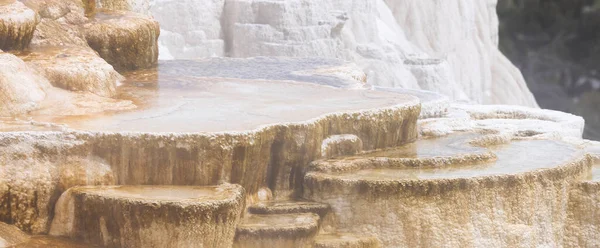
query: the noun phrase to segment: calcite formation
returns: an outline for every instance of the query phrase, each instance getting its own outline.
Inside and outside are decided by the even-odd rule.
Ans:
[[[22,20],[34,20],[32,43],[23,51],[0,52],[0,169],[0,243],[25,247],[422,247],[597,247],[600,235],[597,218],[600,143],[581,139],[585,120],[573,115],[521,106],[479,105],[473,103],[508,103],[536,106],[519,73],[497,50],[497,24],[494,1],[461,0],[457,2],[409,0],[345,1],[195,0],[173,1],[123,0],[24,0],[26,7],[19,2],[0,0],[0,22],[17,26],[14,18],[3,18],[7,6],[20,6]],[[160,46],[161,57],[194,59],[156,62]],[[229,56],[241,58],[201,58]],[[287,57],[251,57],[263,55]]]
[[[0,247],[7,247],[17,245],[17,244],[25,242],[29,237],[29,235],[28,235],[16,227],[3,223],[0,222]]]
[[[231,247],[237,224],[242,212],[244,195],[244,189],[237,185],[222,185],[205,187],[183,186],[127,186],[79,187],[72,188],[63,194],[57,205],[55,217],[49,234],[66,236],[107,247]]]
[[[50,87],[49,82],[35,71],[27,66],[22,60],[12,54],[6,53],[0,51],[0,64],[3,64],[0,68],[0,116],[20,114],[36,109],[41,101],[45,99],[46,95],[46,89]]]
[[[241,247],[308,247],[310,246],[319,229],[319,216],[313,213],[305,213],[301,214],[288,214],[266,215],[253,215],[244,219],[238,226],[236,233],[235,242],[233,247],[237,248]]]
[[[158,47],[157,40],[160,33],[159,26],[157,22],[148,17],[130,12],[116,11],[104,11],[100,10],[90,17],[90,21],[82,26],[87,41],[91,48],[98,52],[102,58],[119,70],[125,70],[147,68],[156,64],[158,57]]]
[[[448,2],[413,0],[404,1],[382,0],[359,0],[350,2],[337,0],[309,0],[287,1],[255,0],[193,0],[171,1],[129,0],[98,0],[103,7],[133,11],[152,15],[161,23],[160,56],[164,59],[185,59],[216,56],[245,57],[262,56],[293,56],[300,57],[315,56],[342,59],[355,62],[365,73],[369,74],[373,84],[378,86],[433,90],[447,95],[453,100],[467,99],[476,103],[493,104],[516,104],[528,106],[538,106],[527,88],[521,73],[498,50],[498,23],[495,0],[464,0]],[[440,60],[439,65],[408,65],[404,63],[415,58]]]
[[[102,59],[89,47],[65,46],[56,47],[42,46],[23,53],[20,56],[25,62],[42,73],[50,82],[53,86],[65,89],[70,91],[89,92],[100,96],[111,97],[116,94],[116,85],[123,78],[120,74],[114,70],[112,66]]]
[[[126,73],[120,95],[140,105],[140,109],[115,112],[108,116],[91,113],[78,118],[30,114],[33,123],[2,122],[6,129],[0,140],[7,152],[2,158],[3,185],[0,218],[28,232],[65,236],[97,245],[134,247],[199,244],[241,247],[428,247],[449,244],[453,246],[535,246],[592,245],[596,233],[593,218],[584,214],[594,212],[596,195],[587,181],[594,171],[596,143],[581,140],[584,122],[581,118],[560,112],[513,106],[485,106],[453,103],[447,98],[431,92],[371,87],[350,67],[336,60],[272,58],[235,59],[217,58],[193,61],[160,62],[157,68]],[[229,216],[224,222],[209,217],[201,228],[194,224],[196,214],[181,219],[173,218],[187,212],[182,204],[213,206],[211,198],[193,198],[193,190],[178,185],[243,188],[245,195],[235,194],[235,207],[211,211]],[[150,186],[84,186],[89,185],[142,185]],[[579,230],[584,230],[587,238],[578,238]],[[35,125],[44,122],[52,124],[44,128]],[[182,120],[191,125],[174,125]],[[35,129],[39,132],[11,132]],[[228,194],[214,193],[215,197],[224,197]]]
[[[343,233],[341,234],[333,234],[319,235],[315,240],[313,247],[316,248],[377,248],[381,247],[378,239],[372,236],[359,236],[352,234]]]
[[[238,73],[238,79],[191,80],[219,72],[221,76],[228,72],[217,70],[219,63],[243,65],[247,62],[216,59],[196,62],[170,63],[158,66],[161,78],[145,73],[130,77],[131,81],[123,82],[131,89],[126,95],[135,101],[153,106],[134,111],[123,111],[113,116],[116,124],[110,124],[104,116],[93,113],[86,117],[72,119],[65,116],[50,119],[45,115],[31,117],[37,122],[50,121],[56,124],[65,124],[58,133],[36,133],[6,137],[5,144],[21,144],[15,152],[26,149],[33,155],[24,158],[10,155],[6,164],[28,164],[40,169],[22,175],[22,179],[37,183],[33,187],[39,187],[36,198],[27,197],[35,194],[23,194],[23,199],[10,202],[28,201],[28,207],[21,210],[44,209],[55,205],[56,195],[67,189],[59,186],[61,181],[70,181],[71,174],[60,174],[61,168],[81,167],[93,175],[86,184],[105,184],[212,185],[224,182],[240,184],[246,189],[248,203],[256,201],[264,188],[279,198],[298,195],[301,189],[304,167],[311,161],[321,156],[321,144],[326,137],[339,134],[353,134],[360,138],[366,150],[406,144],[416,138],[415,124],[420,111],[417,98],[362,88],[339,89],[318,84],[353,85],[362,83],[333,77],[307,74],[312,69],[340,66],[332,61],[318,65],[311,59],[271,59],[263,61],[265,70],[272,74]],[[33,215],[17,214],[20,210],[14,209],[10,215],[1,218],[29,231],[42,232],[53,214],[45,211]],[[195,125],[176,125],[171,127],[151,124],[169,122],[182,118]],[[224,109],[228,106],[240,106],[231,113],[216,113],[205,106]],[[227,125],[217,124],[224,114],[240,119]],[[12,180],[5,183],[12,190],[19,190],[24,181]],[[58,154],[48,160],[39,158],[48,148]],[[245,109],[242,102],[250,98],[262,100]],[[36,125],[24,123],[19,128],[17,123],[13,130],[22,130]],[[105,165],[111,165],[109,174],[115,177],[105,177]],[[12,191],[4,191],[5,198],[12,199]],[[301,69],[302,76],[293,73],[295,67]],[[305,83],[285,81],[286,79],[305,80]],[[18,172],[7,169],[9,178]],[[145,132],[130,133],[145,126]],[[64,163],[70,159],[75,159],[81,163]],[[181,94],[188,95],[182,100],[174,96]],[[286,114],[292,106],[295,110],[293,115]],[[270,70],[267,66],[277,67],[282,71]],[[319,91],[328,98],[312,94]],[[257,66],[261,60],[250,60]],[[30,159],[44,161],[33,164]],[[274,106],[277,101],[287,105]],[[194,113],[197,118],[190,118],[189,113]],[[46,130],[56,130],[52,124]],[[173,99],[165,103],[160,99]],[[59,143],[46,143],[56,139]],[[266,79],[252,79],[259,76]]]
[[[402,148],[398,151],[388,151],[384,154],[364,154],[362,159],[351,159],[321,168],[319,164],[315,165],[315,172],[309,172],[305,179],[305,198],[330,204],[337,217],[337,227],[345,232],[367,233],[377,236],[386,247],[427,247],[438,246],[443,243],[455,247],[503,246],[526,247],[543,245],[562,244],[565,233],[564,227],[567,211],[565,207],[568,197],[569,182],[583,179],[590,171],[591,164],[585,153],[565,144],[548,141],[518,141],[492,148],[497,157],[490,162],[481,162],[479,157],[465,157],[444,164],[445,157],[465,156],[461,154],[443,154],[445,150],[469,141],[468,140],[450,142],[447,149],[444,145],[433,151],[417,145],[417,154],[411,154],[415,150]],[[421,163],[410,160],[425,160],[431,156],[439,161],[432,163]],[[379,157],[397,157],[404,160],[383,160]],[[368,211],[382,214],[367,216],[360,214]],[[536,148],[544,152],[532,152]],[[421,148],[426,154],[420,154]]]
[[[358,136],[352,135],[334,135],[324,140],[321,146],[322,149],[321,152],[322,157],[328,158],[340,156],[345,155],[353,155],[362,152],[362,142]]]
[[[96,4],[99,8],[105,9],[116,10],[127,11],[131,11],[144,14],[146,15],[150,15],[149,10],[152,5],[152,3],[148,1],[128,0],[95,0]],[[195,8],[194,4],[185,5],[185,3],[180,6],[184,6],[187,8]],[[182,1],[172,1],[172,4],[176,4]]]
[[[36,13],[19,1],[13,0],[4,0],[0,2],[0,49],[5,50],[20,50],[26,48],[31,41],[38,19]]]
[[[83,34],[79,29],[78,26],[87,20],[81,1],[75,0],[67,0],[63,1],[55,0],[24,0],[23,2],[32,9],[37,12],[41,19],[36,27],[31,44],[31,46],[76,46],[87,47],[87,43]]]

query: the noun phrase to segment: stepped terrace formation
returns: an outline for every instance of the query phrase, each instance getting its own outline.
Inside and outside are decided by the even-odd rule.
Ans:
[[[293,19],[314,10],[315,2],[305,2],[303,9],[294,1],[237,0],[204,2],[211,18],[185,19],[197,11],[197,4],[166,21],[173,8],[190,1],[99,0],[93,1],[65,0],[0,0],[0,173],[0,247],[316,247],[320,248],[433,247],[593,247],[599,245],[600,143],[581,139],[585,120],[566,113],[519,106],[475,104],[497,102],[510,90],[487,84],[464,88],[460,80],[472,69],[456,63],[468,60],[469,47],[435,42],[434,35],[409,32],[411,39],[432,41],[429,50],[452,51],[448,54],[420,54],[415,47],[403,52],[402,60],[394,56],[411,45],[406,37],[384,37],[371,47],[359,36],[377,8],[382,28],[403,15],[406,2],[378,1],[376,7],[357,0],[366,13],[362,18],[356,9],[316,23],[323,13],[318,12],[306,19]],[[518,86],[521,82],[499,54],[490,65],[488,56],[497,50],[485,51],[495,34],[487,24],[495,19],[488,12],[494,1],[477,2],[477,21],[460,15],[466,45],[473,43],[471,29],[485,27],[481,51],[474,52],[485,65],[482,73],[505,76],[495,81]],[[413,10],[431,10],[443,16],[453,16],[454,5],[414,2]],[[535,106],[526,89],[520,89],[505,102]],[[418,89],[393,88],[390,80],[408,74]],[[390,75],[377,75],[366,69],[388,69],[393,65],[400,66]],[[214,58],[184,58],[183,54],[203,54],[216,51]],[[173,51],[172,60],[158,60],[161,51]],[[326,1],[323,9],[352,7]],[[406,20],[421,19],[435,27],[436,19],[411,16]],[[407,22],[387,27],[397,35]],[[182,48],[173,46],[183,36],[189,40]],[[494,88],[492,100],[483,100],[486,90]],[[287,13],[263,20],[264,13]],[[317,48],[317,57],[300,56]],[[300,43],[307,37],[321,37],[305,44]],[[172,27],[182,17],[182,30]],[[346,51],[354,46],[361,55]],[[217,57],[226,54],[243,58]],[[282,44],[284,35],[292,41]]]

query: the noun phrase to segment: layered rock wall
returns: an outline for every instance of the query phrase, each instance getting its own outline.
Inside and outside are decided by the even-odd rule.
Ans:
[[[6,153],[0,155],[0,180],[0,203],[0,221],[13,223],[23,230],[35,233],[47,233],[57,198],[69,187],[82,185],[214,185],[226,182],[238,184],[244,187],[249,203],[254,202],[259,190],[267,188],[278,198],[301,195],[305,166],[321,156],[321,143],[329,136],[339,134],[353,134],[359,137],[367,150],[401,145],[416,140],[416,121],[419,115],[420,107],[416,99],[405,106],[355,113],[327,115],[317,119],[298,124],[279,124],[248,132],[204,134],[200,133],[164,134],[152,134],[65,132],[29,134],[23,133],[5,133],[0,139],[0,144]]]
[[[316,0],[273,1],[261,0],[188,0],[184,1],[112,0],[100,0],[99,5],[121,9],[125,8],[142,13],[153,15],[161,24],[160,50],[162,59],[177,59],[216,56],[248,57],[257,56],[314,56],[343,59],[356,62],[369,76],[370,83],[381,86],[434,90],[448,95],[455,100],[470,100],[477,103],[490,104],[512,104],[530,106],[538,106],[527,88],[521,73],[498,51],[498,21],[495,11],[496,1],[465,0],[448,2],[428,0],[387,1],[381,0],[374,1],[360,0],[347,1],[333,0],[324,1]],[[442,67],[431,69],[405,65],[405,60],[415,58],[440,60]]]

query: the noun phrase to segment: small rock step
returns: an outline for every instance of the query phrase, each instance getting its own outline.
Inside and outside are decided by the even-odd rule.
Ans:
[[[117,248],[122,247],[199,247],[229,248],[235,235],[235,230],[243,208],[244,190],[240,185],[225,184],[216,186],[172,186],[168,185],[156,186],[81,186],[71,188],[60,197],[56,205],[56,210],[49,234],[55,236],[64,236],[94,244]]]
[[[253,215],[247,216],[237,227],[234,248],[263,247],[309,247],[318,231],[319,221],[319,215],[312,213],[301,213],[299,214],[277,214]]]
[[[318,214],[322,219],[325,215],[330,209],[329,205],[324,203],[314,202],[303,200],[296,201],[294,200],[286,200],[282,201],[275,201],[261,202],[256,204],[248,207],[248,211],[253,214],[281,214],[304,213],[313,213]]]
[[[318,235],[315,239],[314,243],[313,248],[377,248],[381,247],[380,243],[378,239],[372,236],[365,236],[353,234],[345,233],[336,233],[332,234],[324,234]]]

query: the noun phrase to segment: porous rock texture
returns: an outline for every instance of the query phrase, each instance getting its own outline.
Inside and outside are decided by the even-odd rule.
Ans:
[[[495,10],[496,0],[425,1],[419,0],[396,1],[390,0],[359,0],[350,2],[338,0],[305,0],[283,1],[257,0],[186,0],[182,1],[116,0],[99,0],[100,5],[120,9],[124,6],[133,11],[152,14],[161,24],[161,36],[159,40],[162,59],[182,59],[215,56],[250,57],[255,56],[315,56],[342,59],[355,62],[367,73],[374,84],[381,86],[431,90],[444,93],[454,100],[469,100],[477,103],[492,104],[515,104],[527,106],[537,106],[520,73],[498,50],[498,22]],[[415,58],[439,60],[438,65],[405,64]],[[140,10],[140,6],[150,6]]]
[[[113,67],[101,58],[88,45],[83,33],[79,27],[88,21],[85,15],[82,1],[74,0],[61,1],[57,0],[28,0],[24,3],[38,13],[42,19],[36,28],[29,50],[16,54],[26,61],[28,65],[37,70],[48,79],[53,86],[72,91],[87,92],[101,96],[110,97],[115,95],[117,82],[123,78],[115,71]]]
[[[598,238],[600,235],[600,223],[598,213],[600,213],[600,182],[597,180],[593,181],[586,181],[574,183],[569,191],[568,212],[568,220],[566,228],[565,247],[593,247],[598,245]]]
[[[315,248],[377,248],[381,247],[380,243],[378,239],[372,236],[363,236],[344,233],[339,234],[323,234],[316,237],[313,246]]]
[[[0,143],[3,153],[0,159],[0,221],[12,223],[22,230],[35,234],[47,233],[50,224],[49,219],[53,214],[55,204],[62,192],[73,186],[82,185],[96,185],[113,184],[115,180],[109,167],[99,159],[91,156],[87,157],[68,156],[64,155],[70,150],[80,150],[81,143],[65,136],[59,140],[49,137],[17,137],[20,135],[4,135]]]
[[[455,166],[469,166],[468,160],[453,164],[434,163],[438,168],[439,176],[423,178],[420,173],[437,172],[428,168],[428,163],[421,164],[398,160],[392,163],[365,154],[368,160],[350,159],[339,164],[341,172],[309,172],[305,179],[304,198],[330,204],[339,230],[373,235],[378,237],[386,247],[436,247],[446,245],[454,247],[508,246],[512,247],[561,246],[565,240],[568,211],[567,206],[571,182],[582,180],[590,173],[591,161],[583,152],[563,143],[548,142],[568,151],[561,161],[552,159],[553,167],[529,171],[510,171],[477,175],[477,170],[486,170],[485,165],[457,174],[452,170],[461,170]],[[527,155],[509,153],[516,159],[525,156],[537,156],[539,160],[548,155],[527,152]],[[537,141],[524,146],[531,147],[536,146],[549,152],[557,150],[547,149]],[[529,168],[535,163],[514,162]],[[367,172],[376,173],[381,169],[385,171],[375,177]],[[503,154],[497,161],[505,161],[507,154]],[[439,147],[439,152],[443,151],[444,147]],[[323,161],[325,165],[333,162]],[[368,212],[377,214],[364,215]]]
[[[21,54],[20,56],[27,64],[41,72],[50,82],[53,86],[65,89],[71,91],[87,92],[106,97],[111,97],[115,95],[117,82],[123,79],[121,75],[115,71],[113,67],[97,55],[95,51],[86,46],[60,46],[56,47],[42,46]]]
[[[2,222],[0,222],[0,247],[9,247],[14,246],[27,241],[29,239],[29,235],[28,235],[16,227]]]
[[[24,230],[35,232],[47,232],[47,223],[52,215],[50,211],[65,188],[60,186],[63,181],[70,181],[70,174],[60,174],[61,168],[82,168],[87,179],[76,184],[105,184],[138,185],[142,184],[159,185],[213,185],[223,182],[241,184],[247,192],[248,203],[252,203],[261,188],[270,188],[277,197],[285,198],[291,195],[298,195],[302,188],[303,172],[308,163],[320,157],[322,141],[329,136],[337,134],[353,134],[360,137],[366,150],[394,146],[413,141],[416,137],[416,121],[419,114],[418,102],[410,100],[405,105],[362,112],[328,114],[306,122],[271,125],[251,131],[214,133],[135,133],[70,131],[29,133],[1,133],[2,142],[10,152],[0,155],[5,162],[0,163],[6,181],[2,197],[13,206],[0,215],[0,220],[9,221]]]
[[[20,50],[26,48],[31,41],[36,25],[38,21],[38,17],[35,12],[23,4],[22,2],[13,0],[4,0],[0,2],[0,49],[5,50]]]
[[[227,248],[232,246],[236,227],[244,207],[244,189],[238,185],[223,185],[206,187],[188,186],[95,186],[75,187],[70,189],[62,195],[57,204],[56,214],[49,234],[70,237],[93,244],[100,244],[106,247],[218,247]]]
[[[90,47],[97,51],[101,57],[118,70],[131,70],[151,67],[156,64],[158,57],[158,47],[157,40],[160,33],[159,24],[151,18],[131,12],[117,11],[107,11],[99,10],[91,17],[89,22],[82,25],[86,39]]]
[[[319,230],[319,216],[313,213],[304,213],[300,214],[257,215],[251,215],[245,218],[237,227],[234,245],[233,248],[241,248],[280,247],[310,247],[312,240]]]
[[[34,70],[30,68],[19,58],[11,54],[0,51],[0,83],[0,116],[7,116],[26,113],[39,107],[40,102],[46,98],[46,89],[51,87],[48,81]]]
[[[128,0],[95,0],[97,7],[103,9],[118,10],[127,11],[131,11],[147,15],[150,15],[149,11],[150,9],[151,3],[150,1]],[[189,5],[185,7],[192,8],[197,8],[193,5]],[[183,1],[171,1],[175,4]],[[201,17],[197,19],[202,19]]]
[[[112,110],[121,110],[132,109],[136,107],[131,101],[116,99],[111,99],[85,92],[79,93],[71,92],[52,87],[48,80],[43,76],[46,72],[41,73],[27,65],[25,62],[16,56],[8,53],[0,52],[0,62],[3,66],[0,69],[0,116],[4,117],[35,113],[39,115],[59,115],[63,116],[76,115],[95,113]],[[111,66],[99,61],[99,64],[79,65],[84,68],[91,66],[100,65]],[[107,76],[115,77],[107,67],[98,67],[106,69]],[[72,68],[62,67],[71,72],[78,68]],[[113,85],[117,82],[111,79],[107,82]],[[61,64],[52,65],[55,68]],[[62,80],[59,82],[68,82],[68,80]],[[67,79],[73,75],[66,75]],[[99,76],[104,76],[101,72]],[[104,84],[101,80],[100,85]]]
[[[334,135],[324,140],[321,146],[321,153],[322,157],[327,158],[346,155],[353,155],[358,153],[362,151],[362,142],[358,136],[354,135]]]
[[[419,130],[423,138],[434,137],[433,147],[420,141],[406,146],[404,152],[379,151],[345,159],[317,161],[310,168],[304,183],[304,198],[311,200],[327,203],[331,206],[338,230],[377,236],[385,247],[426,247],[447,245],[472,247],[487,246],[509,246],[513,247],[591,245],[596,234],[593,216],[595,194],[589,190],[582,194],[580,184],[589,185],[583,181],[589,176],[593,162],[582,147],[588,147],[589,152],[595,151],[594,142],[582,141],[583,119],[566,113],[511,106],[484,106],[451,104],[446,117],[419,120]],[[555,167],[527,172],[508,171],[492,176],[470,176],[469,172],[453,173],[460,166],[465,166],[472,173],[487,167],[475,167],[469,169],[469,161],[475,159],[485,161],[484,165],[505,157],[486,157],[482,150],[456,150],[456,158],[440,156],[459,147],[458,143],[438,137],[466,131],[481,133],[481,137],[471,137],[468,143],[475,146],[498,146],[502,149],[514,139],[532,139],[535,143],[547,139],[559,139],[562,148],[551,153],[570,151],[570,159],[558,161],[567,157],[560,154]],[[539,156],[548,157],[552,150],[540,144],[525,146],[540,149],[540,153],[527,152],[527,156]],[[377,176],[361,176],[364,171],[384,170]],[[420,173],[429,173],[440,173],[432,178],[419,178]],[[390,176],[390,169],[399,170],[397,178]],[[522,159],[524,155],[512,154],[511,160]],[[365,216],[365,212],[382,213]],[[581,232],[585,233],[585,238],[579,238]],[[445,170],[444,166],[455,166]]]
[[[31,45],[34,46],[58,46],[71,45],[87,47],[87,43],[83,34],[77,26],[87,21],[82,3],[82,1],[76,0],[24,0],[23,2],[29,7],[38,13],[41,19],[35,30]]]

